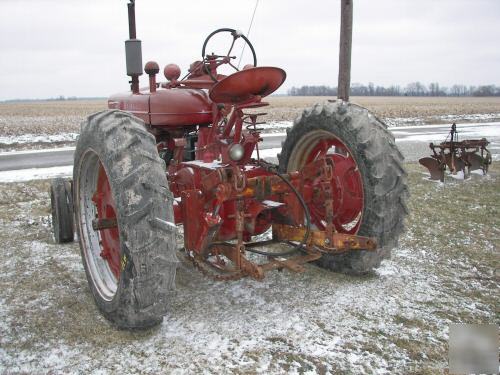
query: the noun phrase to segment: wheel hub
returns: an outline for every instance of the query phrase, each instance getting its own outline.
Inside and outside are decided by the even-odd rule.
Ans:
[[[320,131],[316,131],[309,135],[309,142],[305,141],[302,158],[304,166],[320,158],[326,158],[332,160],[333,170],[330,186],[332,194],[333,218],[333,224],[337,232],[352,234],[357,233],[361,224],[361,218],[364,206],[364,198],[362,177],[355,159],[346,145],[332,134]],[[312,182],[313,199],[309,207],[313,224],[321,230],[327,229],[327,210],[324,203],[328,204],[326,191],[322,186],[322,179],[318,178]]]
[[[92,197],[92,198],[97,210],[97,219],[115,219],[116,217],[115,203],[112,194],[110,185],[105,171],[102,165],[100,163],[96,189],[96,190]],[[99,243],[101,247],[100,256],[105,260],[106,260],[114,276],[118,279],[120,275],[120,244],[118,227],[117,227],[100,230],[100,239]]]

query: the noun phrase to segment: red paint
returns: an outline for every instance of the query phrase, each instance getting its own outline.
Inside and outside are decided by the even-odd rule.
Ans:
[[[205,91],[196,89],[182,88],[176,89],[165,89],[157,90],[156,93],[150,95],[150,123],[154,127],[166,126],[169,127],[180,127],[184,126],[208,124],[212,122],[212,104]]]
[[[311,151],[306,162],[307,164],[319,158],[324,157],[331,159],[334,165],[331,183],[333,194],[334,227],[340,233],[356,234],[361,223],[361,218],[353,228],[347,230],[342,226],[353,222],[362,213],[364,205],[364,198],[362,178],[356,162],[346,145],[337,138],[331,138],[320,141]],[[314,196],[312,203],[309,207],[313,223],[320,229],[325,229],[323,222],[325,218],[324,198],[319,187],[319,180],[311,188],[321,193]]]
[[[248,110],[266,106],[262,99],[279,88],[287,75],[281,68],[245,66],[243,70],[226,77],[217,74],[217,66],[230,62],[229,56],[218,60],[210,55],[204,61],[191,64],[187,78],[179,80],[180,68],[174,64],[166,65],[164,72],[170,82],[159,84],[159,88],[142,89],[138,94],[129,93],[114,95],[109,100],[108,107],[127,111],[144,120],[149,130],[156,136],[159,150],[169,149],[167,155],[173,155],[168,167],[168,179],[171,191],[177,199],[174,205],[174,216],[176,224],[184,224],[184,246],[188,251],[202,252],[211,241],[225,241],[235,239],[239,232],[244,241],[248,241],[255,235],[265,232],[273,222],[284,221],[296,225],[303,225],[304,213],[299,201],[286,185],[279,179],[270,184],[272,174],[261,167],[252,158],[252,154],[261,138],[256,126],[258,117],[248,115]],[[337,139],[330,139],[320,143],[311,150],[307,164],[317,159],[327,158],[334,162],[334,174],[330,184],[333,191],[334,226],[340,232],[355,233],[359,228],[359,222],[354,228],[346,229],[342,226],[354,220],[363,211],[363,193],[361,177],[356,163],[343,143]],[[325,229],[324,186],[329,186],[327,181],[320,185],[321,176],[313,181],[301,178],[301,173],[295,172],[287,177],[301,193],[310,209],[313,222],[319,229]],[[103,253],[114,272],[119,272],[119,244],[118,229],[104,230]],[[97,193],[107,205],[97,209],[102,218],[114,215],[114,205],[104,169],[100,172]],[[188,144],[186,134],[196,132],[195,162],[184,160],[184,150]],[[244,157],[238,161],[230,160],[228,149],[236,142],[244,148]],[[152,76],[156,71],[156,65],[148,62],[147,67],[150,74],[150,84],[157,86]],[[280,207],[262,203],[266,200],[283,203]],[[342,152],[331,154],[326,151],[333,146]],[[238,230],[236,216],[244,218]],[[246,189],[249,178],[253,180],[253,187]],[[313,171],[320,161],[308,168]],[[211,76],[205,71],[204,66],[208,66]],[[303,171],[303,175],[317,175]],[[239,213],[237,207],[243,208]],[[212,81],[215,76],[218,82]]]
[[[241,71],[237,72],[218,82],[210,91],[210,99],[215,102],[220,103],[231,103],[233,104],[247,102],[252,100],[256,97],[265,97],[278,89],[282,84],[286,78],[286,74],[284,70],[274,67],[257,67],[255,68],[247,68]]]
[[[113,198],[112,193],[107,176],[102,164],[100,164],[96,191],[93,196],[92,199],[96,206],[97,210],[97,215],[99,219],[116,218],[116,206]],[[110,229],[100,230],[99,233],[101,241],[101,257],[107,261],[110,268],[115,277],[119,279],[121,271],[120,266],[120,245],[119,232],[118,228],[112,228]]]
[[[124,110],[133,114],[145,122],[153,127],[165,127],[169,129],[175,127],[191,126],[211,123],[212,119],[212,104],[205,91],[196,89],[159,89],[153,92],[148,89],[142,89],[138,94],[125,93],[111,96],[108,101],[108,108]]]

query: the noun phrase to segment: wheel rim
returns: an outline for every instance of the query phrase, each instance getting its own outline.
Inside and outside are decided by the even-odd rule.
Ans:
[[[117,290],[118,281],[120,277],[120,244],[118,227],[96,231],[92,228],[92,221],[96,219],[116,218],[116,207],[106,172],[96,153],[89,149],[83,156],[81,164],[77,199],[80,207],[78,218],[80,222],[80,241],[82,241],[85,261],[94,285],[102,298],[108,301],[112,300]]]
[[[334,165],[331,184],[333,199],[333,211],[334,215],[333,224],[337,232],[352,234],[357,233],[361,225],[364,206],[364,197],[362,177],[357,164],[350,149],[337,137],[328,131],[316,130],[306,134],[295,147],[289,159],[288,171],[300,170],[305,165],[323,157],[331,159]],[[326,230],[325,194],[321,188],[319,177],[312,182],[313,199],[308,206],[310,211],[312,223],[321,230]]]

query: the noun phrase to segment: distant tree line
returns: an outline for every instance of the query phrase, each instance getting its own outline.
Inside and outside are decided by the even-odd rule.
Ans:
[[[375,85],[371,82],[367,85],[356,83],[351,85],[351,96],[475,96],[479,97],[490,96],[500,96],[500,86],[491,85],[473,86],[469,86],[458,84],[448,87],[440,86],[438,82],[431,83],[427,86],[419,82],[414,82],[410,83],[404,87],[398,85],[394,85],[387,87]],[[307,86],[293,87],[288,90],[288,95],[295,96],[337,96],[337,87],[323,86]]]
[[[4,101],[0,101],[0,103],[6,103],[27,102],[34,102],[59,101],[68,101],[89,100],[98,100],[96,99],[103,100],[107,98],[103,97],[82,97],[72,96],[66,97],[62,95],[60,95],[60,96],[48,98],[36,99],[24,99],[20,98],[3,100]]]

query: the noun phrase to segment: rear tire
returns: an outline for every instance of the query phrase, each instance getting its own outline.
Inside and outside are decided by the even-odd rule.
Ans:
[[[407,213],[406,200],[408,196],[406,181],[406,173],[403,167],[404,158],[396,146],[393,135],[388,131],[386,126],[366,109],[354,104],[339,101],[315,106],[311,109],[306,110],[296,119],[282,146],[282,151],[279,157],[281,172],[289,172],[305,164],[305,160],[296,160],[302,158],[297,153],[312,134],[329,134],[343,143],[356,162],[362,181],[364,202],[359,227],[356,231],[358,235],[376,238],[379,248],[375,251],[354,251],[337,255],[324,255],[318,260],[317,264],[330,270],[352,274],[364,274],[379,266],[382,259],[390,257],[390,250],[397,245],[398,239],[404,228],[403,221]]]
[[[89,117],[82,125],[75,153],[74,174],[74,190],[75,216],[84,266],[91,291],[98,307],[105,317],[117,326],[124,329],[147,328],[161,323],[167,308],[168,293],[174,288],[177,261],[175,253],[176,245],[173,212],[173,198],[169,190],[163,161],[159,158],[154,137],[145,130],[143,121],[125,112],[111,110],[97,113]],[[92,221],[96,217],[105,219],[116,217],[118,227],[98,230],[93,230]]]
[[[52,223],[54,238],[56,243],[63,243],[72,242],[74,239],[74,227],[73,208],[71,183],[63,178],[56,178],[51,180],[50,192],[51,202]]]

